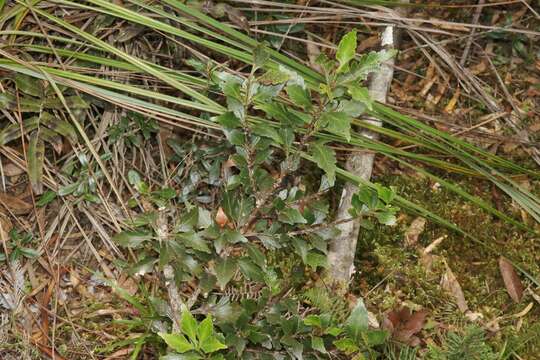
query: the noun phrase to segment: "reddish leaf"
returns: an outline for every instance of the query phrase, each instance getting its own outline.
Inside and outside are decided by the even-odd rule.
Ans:
[[[504,257],[500,257],[499,262],[499,266],[502,277],[507,291],[510,296],[514,302],[519,303],[523,295],[524,290],[523,285],[512,264]]]
[[[412,313],[410,309],[406,307],[399,308],[401,309],[390,311],[383,321],[383,329],[389,331],[396,340],[411,345],[420,343],[420,339],[414,335],[421,331],[425,323],[428,312],[426,310],[422,310]]]
[[[223,209],[220,207],[217,212],[215,220],[218,225],[222,228],[223,228],[228,224],[229,220]]]

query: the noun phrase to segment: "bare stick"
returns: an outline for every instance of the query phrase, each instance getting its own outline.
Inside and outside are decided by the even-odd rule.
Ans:
[[[334,282],[343,285],[347,285],[354,270],[353,264],[360,227],[359,220],[341,223],[336,227],[342,232],[330,243],[329,260],[330,267],[329,275]],[[378,72],[374,74],[370,82],[369,88],[369,92],[372,98],[379,102],[385,103],[387,94],[393,77],[393,70],[394,60],[390,59],[383,64]],[[355,175],[367,180],[371,178],[375,154],[371,152],[357,153],[350,153],[345,165],[346,169]],[[351,208],[352,197],[358,191],[357,186],[348,182],[343,190],[341,200],[337,214],[336,221],[339,222],[350,217],[348,210]],[[395,34],[396,28],[393,24],[386,27],[382,35],[382,46],[387,50],[394,49],[396,40]],[[375,118],[368,118],[367,121],[376,126],[382,126],[382,122]],[[378,136],[370,131],[363,131],[362,135],[373,139]]]

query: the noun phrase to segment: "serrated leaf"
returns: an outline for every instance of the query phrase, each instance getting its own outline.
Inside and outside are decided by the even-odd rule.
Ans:
[[[362,87],[354,84],[355,85],[349,85],[348,87],[348,91],[351,96],[354,100],[359,102],[363,104],[370,110],[372,110],[373,106],[373,100],[370,95],[369,91],[366,87]]]
[[[365,104],[361,102],[352,100],[344,100],[340,102],[339,110],[345,113],[349,116],[353,118],[357,118],[365,112],[366,108]]]
[[[352,119],[344,112],[326,112],[321,115],[320,120],[326,130],[337,135],[342,136],[349,142],[351,138],[350,132]]]
[[[242,126],[241,120],[232,112],[228,111],[217,117],[213,119],[224,127],[229,129],[233,129],[238,128]]]
[[[248,258],[245,257],[238,260],[238,264],[241,271],[248,280],[264,283],[264,275],[262,269],[255,264]]]
[[[396,195],[394,189],[379,185],[377,188],[378,197],[386,203],[386,204],[390,204],[394,199]]]
[[[224,289],[229,282],[233,277],[238,267],[238,265],[235,259],[230,257],[223,259],[219,259],[216,264],[216,269],[215,267],[216,272],[217,282],[221,289]]]
[[[284,209],[279,213],[278,220],[285,223],[292,225],[297,224],[303,224],[307,223],[307,221],[302,215],[298,209],[289,207]]]
[[[246,247],[249,258],[256,264],[263,269],[266,267],[266,258],[264,254],[254,245],[247,242],[244,246]]]
[[[304,320],[304,324],[307,326],[312,326],[320,328],[322,327],[322,321],[319,315],[315,315],[311,314],[313,315],[308,315]]]
[[[208,354],[219,351],[220,350],[227,349],[227,346],[219,341],[218,339],[213,336],[209,338],[208,338],[204,341],[201,342],[200,347],[203,351],[204,353]]]
[[[326,256],[317,252],[313,251],[309,251],[307,255],[306,260],[306,264],[310,266],[314,271],[319,267],[326,268],[328,267],[328,261]]]
[[[181,322],[181,329],[184,334],[188,336],[188,337],[192,342],[196,342],[198,324],[196,320],[191,313],[188,308],[184,306],[182,307]]]
[[[189,231],[191,232],[180,233],[175,236],[180,239],[186,246],[195,250],[207,253],[211,253],[211,252],[206,240],[198,233],[193,231]]]
[[[396,225],[397,221],[395,214],[392,213],[387,211],[383,211],[385,212],[380,212],[375,214],[376,217],[380,224],[390,226]]]
[[[306,110],[312,108],[312,103],[310,94],[308,89],[304,89],[299,85],[294,84],[286,87],[286,91],[291,101],[296,105]]]
[[[355,341],[349,338],[345,338],[334,341],[333,343],[336,347],[339,350],[347,354],[350,354],[355,352],[359,350],[358,346],[356,345]]]
[[[322,353],[326,354],[327,352],[324,343],[323,339],[321,337],[313,336],[312,335],[311,343],[311,347],[315,350]]]
[[[292,239],[292,244],[295,250],[295,251],[301,258],[304,263],[307,263],[307,256],[309,249],[307,242],[302,239],[296,237]]]
[[[259,136],[269,138],[279,144],[283,144],[283,141],[277,130],[267,124],[261,123],[256,123],[251,126],[251,129],[253,133]]]
[[[326,173],[330,186],[333,186],[335,182],[336,162],[335,151],[325,145],[321,142],[317,142],[311,145],[311,154],[319,167]]]
[[[201,343],[205,341],[210,338],[213,334],[213,324],[211,315],[209,314],[199,325],[197,329],[197,336],[199,340]]]
[[[338,73],[345,71],[349,62],[354,58],[356,52],[357,44],[357,33],[355,29],[345,35],[341,40],[338,46],[336,54],[336,58],[339,62],[339,66],[337,70]]]
[[[193,350],[195,346],[189,342],[187,340],[183,335],[179,334],[170,334],[159,332],[158,334],[167,344],[170,347],[175,351],[180,353],[184,353]]]
[[[152,235],[150,233],[135,231],[124,231],[114,236],[112,239],[121,246],[130,248],[134,248],[140,246],[144,242],[152,239]]]
[[[222,233],[222,238],[227,242],[230,244],[243,243],[247,243],[248,241],[249,240],[238,231],[229,229],[224,229]]]
[[[253,51],[254,65],[258,68],[262,68],[270,58],[270,55],[266,46],[260,44],[258,45],[257,45]]]

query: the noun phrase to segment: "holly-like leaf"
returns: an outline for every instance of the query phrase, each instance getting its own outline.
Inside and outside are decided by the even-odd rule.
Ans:
[[[212,336],[201,342],[200,347],[206,355],[220,350],[227,349],[227,346],[219,341],[216,337]]]
[[[159,332],[158,334],[167,344],[170,347],[175,351],[179,353],[184,353],[190,351],[194,349],[194,345],[189,342],[182,334],[170,334]]]
[[[312,103],[310,94],[308,89],[304,89],[299,85],[294,84],[287,86],[286,90],[289,97],[292,102],[296,105],[307,110],[312,107]]]
[[[324,268],[328,267],[328,261],[326,256],[317,252],[313,251],[309,251],[307,255],[306,260],[306,264],[310,266],[315,272],[318,267],[322,267]]]
[[[181,322],[181,329],[184,334],[188,336],[188,337],[192,342],[196,342],[198,324],[196,320],[191,313],[188,308],[184,306],[182,307]]]
[[[322,142],[316,142],[311,145],[311,154],[319,167],[326,173],[330,186],[333,186],[335,182],[336,162],[335,152],[327,146]]]
[[[307,223],[307,221],[302,215],[298,209],[292,208],[289,207],[284,209],[280,212],[279,217],[278,216],[279,221],[292,225],[297,224],[303,224]]]
[[[229,282],[232,278],[238,267],[237,263],[234,258],[229,257],[218,260],[215,268],[216,272],[217,282],[221,289],[224,289]]]
[[[372,110],[373,106],[373,100],[370,95],[369,91],[366,87],[362,87],[355,84],[350,84],[348,88],[349,93],[353,99],[354,100],[362,103],[370,110]]]
[[[347,70],[349,62],[354,58],[356,52],[357,44],[357,35],[356,28],[345,35],[341,40],[338,46],[336,54],[336,58],[339,62],[339,66],[337,70],[338,73],[343,72]]]
[[[255,264],[248,258],[244,257],[239,260],[238,263],[241,271],[246,278],[250,280],[263,283],[264,281],[264,275],[262,269]]]
[[[214,118],[214,121],[218,122],[220,124],[224,127],[228,129],[232,129],[241,127],[242,126],[241,121],[234,113],[229,111],[230,112],[226,112],[219,116]]]
[[[144,242],[149,240],[152,238],[151,234],[145,232],[131,231],[125,231],[113,236],[113,240],[121,246],[131,248],[135,248],[139,246]]]
[[[358,346],[356,345],[355,341],[349,338],[344,338],[334,341],[333,343],[336,347],[339,350],[347,354],[351,354],[359,350]]]
[[[262,68],[270,58],[270,55],[265,45],[259,44],[254,50],[253,52],[254,62],[255,67],[260,68]]]
[[[376,213],[375,215],[380,224],[390,226],[396,225],[397,221],[395,214],[391,212],[387,211],[383,211],[383,212]]]
[[[344,112],[334,112],[326,112],[322,114],[320,118],[321,122],[326,129],[328,131],[337,135],[342,136],[349,142],[351,138],[350,132],[352,119]]]
[[[264,254],[255,245],[248,243],[244,245],[247,249],[247,253],[250,259],[256,264],[263,269],[266,267],[266,258]]]
[[[304,263],[307,263],[307,256],[309,249],[307,242],[302,239],[296,237],[292,239],[292,244],[295,250],[295,251],[301,258]]]
[[[311,347],[315,350],[322,353],[326,354],[327,352],[324,343],[323,339],[321,337],[313,336],[312,335],[311,343]]]
[[[279,144],[283,144],[283,140],[276,129],[272,127],[265,123],[256,123],[251,126],[251,129],[253,133],[259,136],[260,136],[272,139],[274,141]]]

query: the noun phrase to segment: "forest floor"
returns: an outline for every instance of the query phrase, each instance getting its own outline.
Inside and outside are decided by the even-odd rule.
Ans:
[[[49,190],[37,196],[30,168],[31,158],[24,142],[32,143],[31,137],[15,136],[10,143],[0,136],[0,259],[0,359],[158,359],[167,349],[158,334],[173,323],[174,291],[191,307],[197,318],[210,312],[219,321],[220,299],[245,300],[260,299],[263,286],[239,281],[243,268],[230,277],[242,287],[218,289],[214,274],[191,278],[182,273],[176,290],[171,291],[171,279],[156,270],[168,261],[162,253],[155,257],[154,249],[136,247],[146,234],[131,232],[130,237],[118,238],[119,231],[148,225],[148,210],[165,211],[175,229],[187,225],[186,215],[166,205],[173,199],[187,208],[199,206],[197,227],[205,216],[226,232],[231,219],[221,219],[220,188],[213,186],[231,169],[220,130],[192,128],[180,129],[135,115],[118,103],[110,105],[104,97],[97,96],[84,120],[93,144],[118,188],[111,188],[93,152],[81,142],[74,145],[66,140],[69,132],[46,140],[42,186]],[[395,226],[376,224],[372,230],[362,229],[357,248],[354,273],[346,300],[330,298],[337,310],[319,298],[296,296],[310,304],[297,307],[312,315],[312,306],[346,318],[357,298],[362,298],[370,315],[370,328],[386,330],[389,336],[364,353],[351,351],[357,359],[538,359],[540,352],[540,226],[536,219],[491,181],[473,172],[466,174],[451,170],[455,160],[439,153],[433,156],[448,163],[447,169],[415,164],[484,201],[526,227],[515,226],[470,202],[426,174],[382,154],[377,154],[372,179],[458,226],[475,240],[417,214],[400,210]],[[512,174],[510,178],[535,196],[540,195],[540,178],[534,150],[540,143],[540,6],[537,1],[450,1],[439,7],[423,0],[406,9],[395,65],[394,77],[386,104],[442,132],[447,132],[531,171],[527,174]],[[312,50],[297,39],[316,39],[324,52],[352,28],[345,11],[326,24],[302,20],[320,7],[332,7],[330,1],[281,1],[307,7],[303,12],[286,12],[280,17],[257,12],[256,6],[279,9],[280,2],[227,2],[228,13],[214,17],[278,48],[295,58],[306,59]],[[173,50],[176,40],[158,31],[99,15],[102,25],[86,22],[94,13],[66,5],[66,19],[135,56],[179,68],[189,67],[180,58],[196,52],[198,58],[213,57],[238,74],[250,73],[237,61],[209,53],[197,44]],[[19,53],[7,30],[37,31],[40,26],[64,37],[68,32],[57,24],[36,21],[31,12],[17,18],[18,26],[3,19],[16,2],[7,1],[1,13],[0,56],[15,54],[26,61],[33,60],[23,50]],[[360,17],[363,24],[358,35],[358,54],[379,50],[381,28],[377,20]],[[130,81],[149,82],[148,89],[161,88],[131,68],[110,70],[114,63],[100,64],[99,74],[126,84]],[[5,136],[8,123],[22,124],[27,110],[9,108],[4,96],[0,100],[0,134]],[[291,258],[277,252],[264,261],[294,279],[298,257]],[[430,155],[432,148],[422,148],[384,134],[380,140],[399,149]],[[7,73],[0,81],[0,93],[27,94],[33,91],[10,79]],[[334,188],[324,195],[333,216],[341,194]],[[306,358],[353,358],[341,349]],[[312,283],[320,284],[320,271],[306,270],[306,288]],[[312,187],[309,177],[320,172],[315,166],[303,168],[306,188]],[[242,358],[261,358],[266,345],[257,345]],[[258,317],[249,323],[262,334],[271,327]],[[185,258],[189,272],[202,272],[196,260]],[[195,237],[191,246],[203,253],[209,249]],[[60,54],[50,53],[40,59],[53,65]],[[349,152],[337,151],[338,161],[342,163]],[[61,12],[46,2],[39,9]],[[125,205],[135,220],[122,217]],[[296,298],[293,290],[277,299]],[[152,54],[167,48],[169,57]],[[476,92],[470,91],[472,82],[480,84]],[[165,359],[189,359],[181,355],[169,356]],[[227,336],[219,340],[233,348]],[[155,190],[167,182],[171,188]],[[469,358],[467,347],[476,347]],[[214,260],[200,256],[214,267]],[[337,180],[337,190],[343,186],[343,180]],[[69,103],[74,113],[82,110]],[[259,251],[247,252],[255,259]],[[19,34],[25,46],[31,43]],[[234,246],[229,253],[241,252]]]

